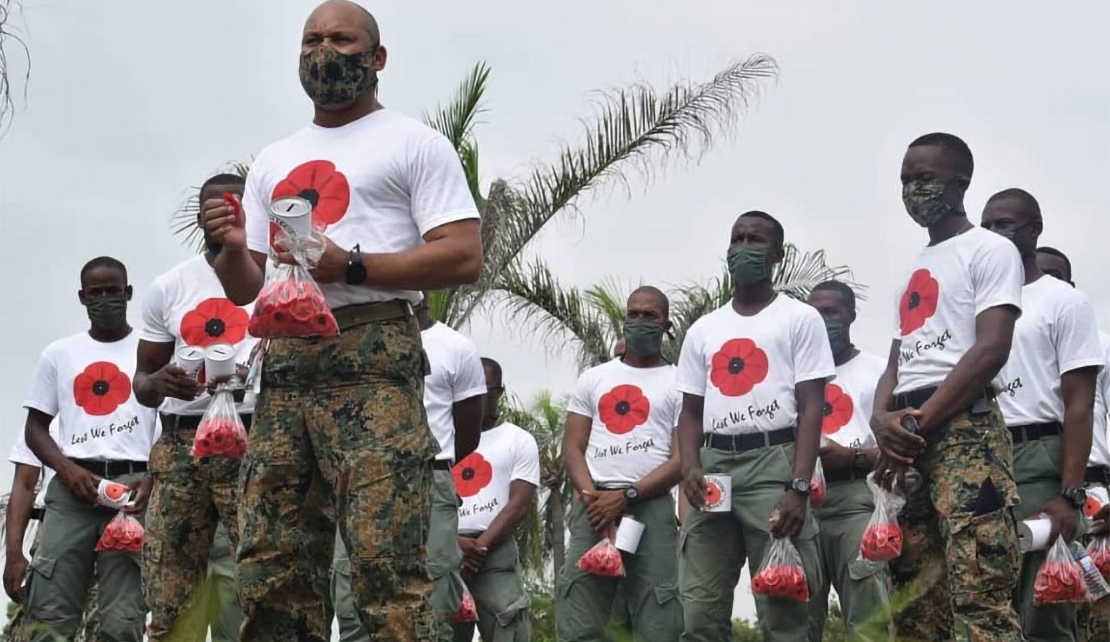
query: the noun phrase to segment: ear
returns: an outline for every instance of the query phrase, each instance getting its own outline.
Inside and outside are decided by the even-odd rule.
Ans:
[[[962,175],[958,175],[955,179],[955,183],[962,191],[966,191],[970,185],[970,178],[966,176]]]
[[[1033,222],[1031,227],[1033,228],[1035,235],[1039,237],[1043,230],[1043,220],[1040,220]]]
[[[782,262],[785,258],[785,246],[779,246],[773,250],[771,254],[772,258],[772,263],[777,265]]]
[[[133,294],[133,290],[132,286],[128,285],[127,285],[125,289],[125,293],[126,299],[127,301],[131,301]]]
[[[83,292],[83,289],[78,291],[78,295],[79,301],[81,305],[85,305],[87,304],[84,291]]]
[[[857,317],[857,314],[854,310],[850,315],[849,325],[855,322]]]
[[[374,58],[373,69],[376,71],[383,71],[387,62],[388,53],[385,47],[379,44],[374,53]]]
[[[668,319],[664,321],[663,325],[663,329],[665,333],[671,333],[671,331],[673,327],[673,323]]]

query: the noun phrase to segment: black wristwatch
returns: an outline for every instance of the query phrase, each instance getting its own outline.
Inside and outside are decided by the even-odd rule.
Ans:
[[[796,478],[787,484],[785,488],[788,491],[792,491],[804,497],[808,497],[811,489],[809,480],[800,478]]]
[[[1061,490],[1060,495],[1077,510],[1081,510],[1085,506],[1086,500],[1086,492],[1084,488],[1076,487],[1066,487]]]
[[[638,493],[637,489],[633,486],[629,486],[624,489],[624,495],[627,504],[631,504],[635,502],[638,498]]]
[[[367,272],[362,260],[362,256],[360,250],[360,245],[356,244],[349,252],[349,262],[346,271],[345,280],[347,284],[356,285],[360,285],[364,283],[367,277]]]

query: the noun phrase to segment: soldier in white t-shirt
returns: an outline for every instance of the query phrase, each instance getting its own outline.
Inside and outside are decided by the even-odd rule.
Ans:
[[[807,300],[823,317],[836,369],[836,381],[826,385],[820,457],[828,490],[823,505],[816,509],[820,530],[819,538],[823,583],[820,591],[811,597],[811,640],[821,640],[827,616],[829,589],[835,587],[843,618],[850,634],[862,632],[864,626],[873,627],[878,623],[889,600],[887,564],[860,559],[860,542],[875,508],[873,494],[866,481],[879,453],[869,424],[876,385],[885,368],[885,363],[880,357],[857,349],[851,341],[851,326],[856,318],[856,295],[844,282],[832,280],[817,284]]]
[[[475,600],[478,616],[477,628],[482,640],[490,642],[530,642],[529,598],[522,576],[518,550],[514,536],[534,506],[540,479],[538,447],[535,438],[521,427],[502,420],[499,414],[499,403],[504,392],[502,369],[498,362],[482,357],[487,388],[480,443],[477,449],[454,466],[453,473],[461,501],[458,511],[458,544],[463,552],[463,578]],[[454,625],[454,642],[471,642],[474,637],[474,623]]]
[[[686,516],[679,552],[679,583],[685,618],[684,642],[717,642],[731,638],[731,618],[734,592],[746,562],[753,574],[760,568],[773,538],[790,538],[800,554],[811,596],[822,586],[816,520],[807,505],[819,447],[826,382],[835,378],[835,366],[824,324],[817,310],[773,289],[773,269],[784,258],[784,230],[775,218],[761,211],[743,213],[732,226],[727,259],[734,290],[731,302],[696,321],[685,336],[678,367],[677,386],[683,397],[678,433],[683,473],[683,488],[692,509]],[[808,604],[756,594],[755,603],[764,641],[794,642],[807,639]],[[706,512],[707,474],[731,477],[731,511]]]
[[[241,211],[217,198],[203,204],[206,227],[223,247],[214,265],[229,299],[242,306],[254,300],[262,287],[271,250],[269,213],[275,199],[295,196],[310,202],[312,224],[327,240],[323,255],[311,271],[335,317],[340,333],[337,337],[272,338],[265,341],[258,400],[243,477],[238,560],[239,599],[244,612],[242,642],[295,639],[323,642],[329,638],[329,623],[318,579],[327,578],[334,552],[335,523],[313,515],[336,499],[340,534],[350,555],[353,600],[363,626],[380,642],[408,642],[431,639],[436,626],[426,554],[426,521],[432,507],[434,461],[439,449],[424,414],[421,391],[427,368],[412,307],[420,301],[420,291],[475,283],[483,266],[479,213],[453,144],[432,128],[380,105],[376,82],[388,59],[376,21],[364,8],[346,0],[328,0],[310,14],[300,40],[300,81],[315,108],[312,123],[261,151],[251,166]],[[296,263],[291,252],[274,252],[278,262]]]
[[[590,642],[604,640],[617,594],[622,592],[634,639],[643,642],[673,642],[681,631],[681,610],[675,590],[677,533],[674,502],[669,492],[679,479],[679,461],[673,438],[679,403],[674,387],[675,369],[661,357],[663,334],[670,329],[668,299],[657,287],[639,287],[628,299],[623,334],[627,346],[624,356],[588,370],[580,376],[568,407],[563,449],[566,472],[576,490],[568,517],[569,539],[565,565],[559,572],[557,587],[560,603],[556,613],[557,639],[566,642]],[[628,517],[645,526],[636,551],[624,553],[625,578],[594,576],[577,565],[581,557],[604,537],[612,538],[622,519]]]
[[[998,192],[989,199],[982,214],[981,226],[1011,240],[1022,255],[1025,277],[1022,292],[1022,316],[1017,320],[1009,359],[998,375],[999,402],[1013,441],[1014,470],[1020,501],[1013,512],[1019,521],[1044,512],[1052,520],[1052,537],[1060,536],[1069,543],[1075,538],[1085,500],[1084,475],[1091,449],[1096,380],[1103,362],[1095,313],[1086,295],[1040,270],[1036,258],[1037,241],[1043,229],[1042,213],[1034,196],[1017,188]],[[1076,604],[1064,603],[1033,606],[1033,585],[1047,552],[1026,552],[1014,601],[1027,641],[1038,642],[1075,640]]]
[[[89,261],[82,269],[79,297],[90,318],[90,330],[52,342],[43,352],[24,403],[28,413],[25,431],[27,445],[38,459],[58,473],[47,488],[41,538],[31,566],[33,572],[26,603],[31,642],[47,642],[58,636],[72,640],[80,624],[87,595],[95,580],[99,586],[100,633],[103,638],[125,642],[141,642],[145,620],[139,554],[113,551],[96,553],[97,540],[117,511],[98,505],[98,483],[106,478],[131,487],[134,504],[125,511],[139,516],[145,508],[152,484],[147,472],[147,460],[158,431],[156,412],[137,403],[128,373],[134,372],[138,335],[127,323],[126,312],[131,293],[124,264],[107,256]],[[59,424],[56,438],[50,434],[49,425],[56,416]]]
[[[924,577],[940,576],[921,596],[896,615],[897,639],[922,640],[950,639],[960,630],[983,642],[1020,640],[1020,625],[1010,603],[1020,565],[1013,511],[1018,499],[1013,473],[1012,441],[990,384],[1009,357],[1015,322],[1021,313],[1022,260],[1013,244],[969,222],[962,201],[972,175],[973,158],[966,144],[954,135],[938,133],[922,136],[911,143],[901,165],[904,205],[912,219],[929,232],[929,244],[918,253],[895,303],[894,334],[887,366],[876,390],[872,426],[882,451],[877,467],[888,485],[909,465],[916,466],[925,481],[920,492],[911,493],[900,519],[904,535],[903,554],[890,565],[896,589],[920,585]],[[920,435],[901,427],[911,416],[920,424]]]

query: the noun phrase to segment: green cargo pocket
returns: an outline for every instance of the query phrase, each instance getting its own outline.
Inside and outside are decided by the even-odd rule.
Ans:
[[[504,628],[509,628],[518,617],[530,609],[531,601],[529,595],[526,593],[512,603],[504,610],[496,614],[495,618],[500,626]]]
[[[665,605],[673,600],[677,599],[677,584],[664,584],[653,588],[657,604],[661,606]]]
[[[882,562],[878,562],[862,559],[857,559],[848,563],[848,570],[850,579],[854,581],[861,581],[874,576],[882,572],[886,569],[886,563]]]
[[[42,556],[37,556],[30,564],[32,571],[47,580],[51,579],[55,571],[56,565],[56,559]]]

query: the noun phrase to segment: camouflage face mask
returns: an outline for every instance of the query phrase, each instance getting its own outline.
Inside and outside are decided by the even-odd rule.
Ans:
[[[915,180],[905,184],[903,188],[903,201],[907,212],[916,223],[923,227],[929,227],[957,212],[943,200],[946,187],[945,183]]]
[[[364,52],[353,54],[343,54],[330,47],[322,46],[301,55],[299,72],[301,85],[314,104],[322,106],[336,106],[350,104],[376,87],[377,81],[376,73],[372,70],[376,46]]]

